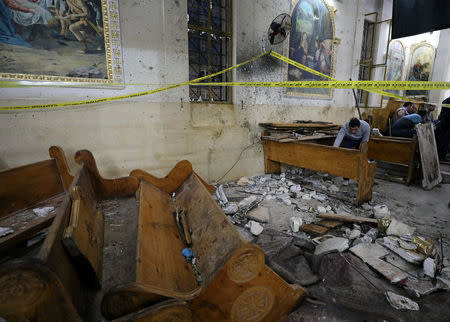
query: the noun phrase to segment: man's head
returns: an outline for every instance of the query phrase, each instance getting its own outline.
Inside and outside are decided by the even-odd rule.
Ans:
[[[424,107],[425,111],[430,112],[434,111],[435,109],[435,105],[427,104],[426,103]]]
[[[423,121],[423,120],[427,113],[425,110],[422,109],[418,111],[417,114],[420,115],[421,119],[422,117],[422,123]]]
[[[402,106],[404,106],[409,114],[416,113],[417,111],[417,107],[411,102],[407,102]]]
[[[359,119],[355,118],[353,118],[349,121],[349,125],[350,131],[352,134],[356,134],[360,126],[360,122]]]

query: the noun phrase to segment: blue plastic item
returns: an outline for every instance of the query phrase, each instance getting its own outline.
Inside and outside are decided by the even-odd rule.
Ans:
[[[185,257],[187,262],[191,262],[192,260],[195,256],[194,252],[189,248],[186,248],[182,250],[183,257],[184,255]]]

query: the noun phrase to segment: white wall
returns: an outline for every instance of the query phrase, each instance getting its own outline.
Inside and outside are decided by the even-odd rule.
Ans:
[[[286,122],[300,119],[343,122],[355,114],[351,90],[335,90],[331,99],[315,99],[288,96],[281,88],[233,88],[233,104],[213,104],[189,103],[188,89],[184,87],[138,98],[92,105],[56,109],[0,112],[0,169],[18,166],[47,158],[47,148],[52,145],[59,145],[65,150],[69,160],[77,149],[90,149],[95,156],[101,172],[107,177],[126,175],[133,169],[141,168],[159,176],[164,176],[177,161],[184,159],[190,160],[199,174],[209,181],[217,180],[231,167],[245,147],[257,142],[262,129],[258,127],[258,122]],[[126,83],[150,83],[163,84],[188,81],[187,1],[175,0],[122,0],[120,4],[121,26],[125,79]],[[234,64],[261,53],[261,41],[272,19],[280,13],[291,11],[291,0],[234,0],[233,4]],[[336,36],[342,40],[336,49],[334,78],[345,80],[351,77],[357,80],[362,31],[361,25],[370,0],[329,0],[329,4],[337,8]],[[12,89],[0,89],[0,106],[61,102],[119,95],[136,92],[147,88],[127,86],[123,89],[28,88]],[[285,64],[267,57],[233,74],[234,80],[286,80]],[[241,160],[225,179],[264,172],[262,145],[256,144],[243,152]],[[282,45],[275,48],[279,53],[286,54]]]
[[[450,54],[449,50],[450,38],[450,29],[445,30],[437,31],[430,33],[426,33],[418,35],[395,39],[402,42],[405,48],[405,63],[403,79],[406,80],[407,71],[409,63],[412,46],[421,42],[425,42],[432,45],[436,50],[436,54],[431,81],[448,81],[450,78]],[[378,25],[374,49],[374,64],[381,64],[386,61],[389,24],[386,22]],[[365,0],[366,9],[370,9],[369,5],[372,3],[372,8],[379,13],[378,21],[383,21],[392,18],[392,10],[393,0],[385,0],[373,1]],[[450,95],[450,91],[441,91],[435,90],[430,92],[430,102],[439,103],[444,99]],[[381,67],[372,69],[372,80],[384,80],[385,67]],[[380,95],[369,94],[369,107],[376,107],[380,106]]]

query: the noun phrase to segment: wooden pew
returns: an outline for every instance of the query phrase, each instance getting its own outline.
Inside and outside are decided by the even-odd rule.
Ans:
[[[0,238],[0,253],[9,250],[14,246],[30,238],[37,233],[51,224],[58,208],[61,204],[64,198],[64,193],[70,185],[73,179],[69,172],[65,156],[63,151],[60,147],[52,146],[49,150],[50,159],[6,170],[0,172],[0,227],[10,227],[14,232]],[[37,217],[32,208],[41,208],[47,206],[53,206],[55,210]]]
[[[383,135],[389,135],[389,121],[391,118],[391,127],[393,123],[392,117],[395,111],[405,103],[404,101],[399,101],[393,98],[390,98],[385,108],[376,108],[372,109],[372,120],[371,125],[370,123],[371,128],[378,128]],[[418,110],[423,107],[423,103],[417,102],[413,104],[415,104]]]
[[[27,320],[40,321],[79,321],[86,320],[92,305],[94,297],[101,285],[103,240],[103,218],[97,207],[97,201],[104,198],[112,198],[134,195],[138,187],[138,180],[133,177],[128,177],[110,180],[104,179],[100,176],[94,159],[89,151],[83,150],[75,153],[75,159],[81,166],[71,183],[56,214],[48,233],[37,255],[7,262],[0,267],[0,316],[9,321]]]
[[[206,182],[194,171],[190,162],[186,160],[182,160],[176,164],[174,168],[163,178],[158,178],[154,176],[143,170],[138,169],[131,172],[130,176],[136,177],[137,179],[145,181],[151,183],[167,193],[171,193],[177,190],[182,183],[183,183],[193,172],[211,194],[215,191],[215,187],[211,185]]]
[[[415,136],[411,140],[410,138],[392,137],[371,137],[368,143],[369,154],[368,157],[375,160],[384,161],[408,166],[407,185],[411,184],[417,177],[419,163],[418,153],[419,155],[417,136]]]
[[[369,162],[368,143],[361,143],[359,150],[342,148],[301,141],[297,142],[283,143],[266,140],[263,140],[264,144],[265,173],[281,173],[280,163],[282,163],[327,173],[334,175],[357,180],[358,182],[358,193],[356,203],[359,205],[372,199],[372,189],[376,166],[376,162]]]
[[[269,268],[265,265],[263,252],[258,246],[245,242],[214,200],[205,185],[194,172],[187,177],[181,176],[177,179],[172,175],[170,179],[159,181],[155,185],[145,180],[141,181],[139,194],[140,206],[139,212],[138,241],[136,260],[136,282],[115,286],[104,296],[101,307],[103,315],[107,318],[119,321],[130,321],[139,317],[139,321],[156,321],[156,313],[180,321],[211,321],[278,320],[287,314],[307,293],[298,285],[289,285]],[[195,269],[182,254],[190,240],[195,257]],[[174,187],[178,187],[173,200],[171,193]],[[176,219],[177,212],[181,220],[178,226]],[[172,188],[167,190],[169,182]]]
[[[392,137],[388,136],[380,137],[371,136],[368,145],[368,158],[373,160],[389,162],[408,166],[407,185],[411,184],[416,179],[418,172],[418,167],[420,163],[419,156],[417,136],[410,138]],[[332,146],[336,136],[316,136],[318,137],[308,139],[307,142],[325,145]]]

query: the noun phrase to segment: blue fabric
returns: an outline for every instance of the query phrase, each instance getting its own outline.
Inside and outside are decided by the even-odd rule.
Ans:
[[[0,42],[16,45],[24,46],[28,47],[32,47],[30,44],[26,43],[20,35],[16,34],[14,26],[12,23],[11,18],[8,7],[5,4],[3,0],[0,0]]]
[[[403,117],[407,119],[408,119],[414,123],[416,124],[421,123],[422,119],[420,115],[415,113],[412,113],[414,114],[410,114]]]
[[[341,146],[344,148],[348,148],[350,149],[354,148],[359,149],[360,144],[362,140],[363,139],[355,140],[345,137],[342,142]]]
[[[392,128],[391,132],[392,136],[399,137],[412,138],[416,132],[414,129],[408,128]]]
[[[411,138],[416,133],[415,128],[416,123],[407,116],[412,116],[415,114],[410,114],[412,115],[405,116],[401,118],[393,124],[391,131],[392,136],[401,137]]]

